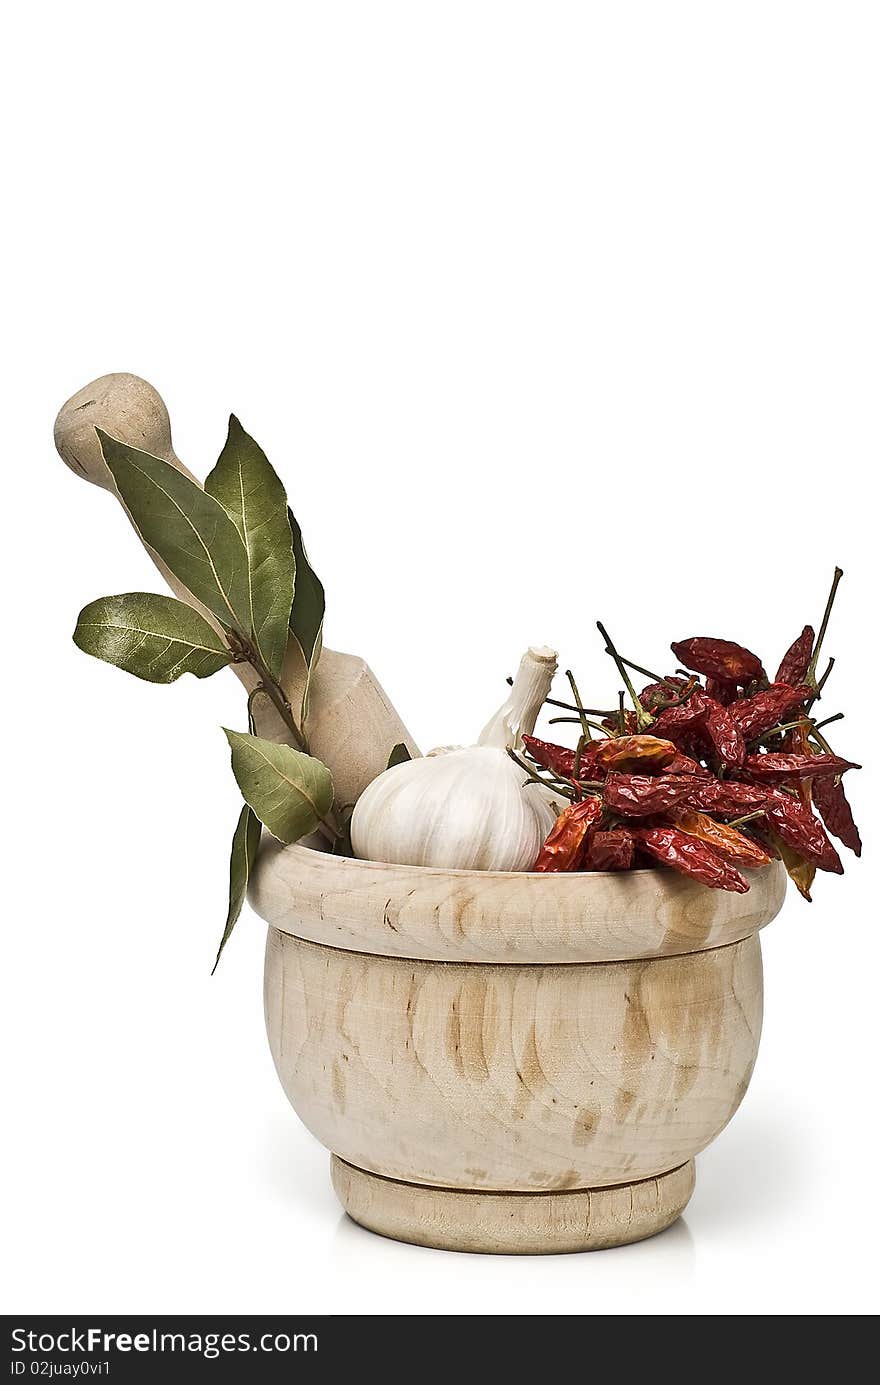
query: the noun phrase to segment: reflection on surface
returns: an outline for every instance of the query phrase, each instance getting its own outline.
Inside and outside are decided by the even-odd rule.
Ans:
[[[807,1170],[816,1157],[812,1148],[816,1131],[798,1120],[795,1114],[774,1104],[751,1103],[746,1111],[738,1113],[709,1149],[697,1157],[696,1187],[688,1211],[698,1236],[714,1237],[715,1233],[753,1232],[757,1225],[781,1224],[796,1214],[809,1181]]]
[[[806,1202],[815,1186],[820,1155],[814,1131],[779,1092],[750,1100],[713,1145],[697,1158],[696,1190],[684,1216],[659,1236],[625,1247],[588,1253],[540,1256],[501,1256],[439,1251],[392,1241],[359,1227],[341,1211],[329,1184],[329,1156],[282,1110],[267,1122],[263,1147],[263,1180],[273,1203],[281,1257],[293,1279],[299,1271],[304,1239],[307,1244],[312,1282],[325,1284],[326,1311],[379,1314],[496,1315],[665,1315],[720,1311],[713,1285],[736,1269],[737,1283],[751,1283],[765,1261],[755,1259],[756,1247],[763,1247],[771,1283],[775,1250],[797,1240]]]

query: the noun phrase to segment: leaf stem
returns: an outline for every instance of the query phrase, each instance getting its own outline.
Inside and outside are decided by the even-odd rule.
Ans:
[[[291,705],[285,694],[268,669],[258,651],[250,641],[241,636],[240,632],[235,632],[235,638],[239,642],[244,659],[249,663],[259,677],[262,689],[270,699],[293,738],[296,748],[308,754],[308,745],[304,733],[295,719]]]
[[[248,727],[250,734],[257,735],[253,705],[254,696],[262,691],[271,699],[300,750],[308,754],[308,746],[304,736],[295,721],[290,704],[261,661],[250,658],[251,648],[247,646],[247,653],[242,654],[242,661],[250,663],[259,676],[261,681],[249,694],[247,704]],[[333,806],[327,815],[319,821],[317,830],[330,844],[335,845],[344,835],[344,829]]]

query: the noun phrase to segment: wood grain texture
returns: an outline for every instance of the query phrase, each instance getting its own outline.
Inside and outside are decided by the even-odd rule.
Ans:
[[[338,805],[352,806],[369,783],[387,768],[389,757],[396,743],[404,743],[413,759],[421,752],[370,667],[360,657],[323,650],[314,674],[310,697],[310,712],[306,725],[310,748],[331,770]]]
[[[726,947],[669,958],[583,965],[464,965],[389,958],[330,949],[270,929],[267,947],[265,1001],[270,1047],[285,1091],[304,1123],[327,1148],[358,1168],[408,1182],[459,1188],[527,1191],[595,1188],[659,1175],[685,1163],[712,1140],[730,1119],[746,1090],[757,1050],[762,1014],[761,956],[758,935]]]
[[[82,478],[116,494],[115,483],[103,457],[95,429],[100,428],[124,443],[166,461],[194,481],[193,477],[174,452],[168,411],[160,395],[147,381],[130,373],[116,372],[95,379],[78,391],[61,406],[54,425],[54,439],[57,451],[67,466]]]
[[[585,962],[674,955],[728,944],[750,935],[776,917],[785,895],[786,875],[780,863],[747,873],[751,888],[745,896],[714,890],[664,869],[619,873],[549,874],[448,871],[409,866],[394,866],[330,856],[299,845],[283,847],[264,838],[251,886],[250,900],[257,913],[277,930],[327,945],[383,955],[438,960],[486,962]]]
[[[372,670],[362,658],[323,648],[313,676],[309,702],[310,709],[305,725],[310,752],[328,766],[333,777],[336,800],[341,807],[353,805],[368,784],[386,769],[390,753],[396,744],[404,743],[413,759],[421,753]],[[280,743],[289,743],[288,731],[267,695],[259,694],[251,701],[259,735]],[[302,659],[292,658],[285,661],[284,688],[293,706],[301,705],[303,688]]]
[[[596,1250],[630,1243],[662,1232],[679,1216],[689,1200],[694,1186],[693,1160],[659,1177],[603,1189],[537,1194],[486,1193],[433,1188],[384,1179],[354,1167],[334,1156],[331,1161],[332,1184],[350,1217],[368,1229],[388,1237],[438,1249],[500,1254],[547,1254]]]

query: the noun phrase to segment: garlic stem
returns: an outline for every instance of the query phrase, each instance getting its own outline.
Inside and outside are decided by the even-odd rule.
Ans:
[[[557,653],[545,646],[529,648],[522,658],[508,698],[486,725],[479,737],[477,745],[507,750],[520,749],[523,735],[532,733],[540,710],[548,695],[557,666]]]

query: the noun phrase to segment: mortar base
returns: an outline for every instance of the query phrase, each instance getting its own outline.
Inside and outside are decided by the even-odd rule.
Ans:
[[[404,1182],[370,1173],[331,1155],[331,1175],[334,1188],[348,1215],[366,1229],[390,1238],[437,1249],[498,1254],[551,1254],[603,1249],[639,1241],[665,1230],[682,1213],[693,1191],[695,1177],[694,1160],[653,1178],[606,1187],[530,1193],[454,1189]]]

